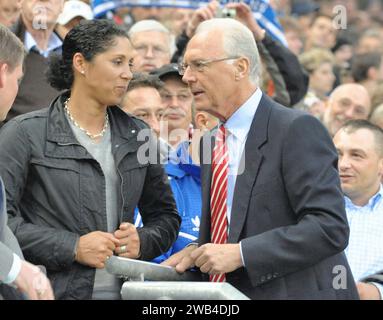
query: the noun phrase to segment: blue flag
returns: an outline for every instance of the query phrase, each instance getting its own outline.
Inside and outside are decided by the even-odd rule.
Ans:
[[[211,0],[132,0],[92,0],[92,7],[96,18],[104,15],[109,11],[122,7],[146,6],[169,7],[182,8],[197,9],[206,6]],[[262,28],[266,30],[270,36],[279,41],[287,47],[287,42],[284,35],[283,30],[272,7],[270,5],[269,0],[243,0],[243,2],[249,5],[253,12],[254,17]],[[239,2],[241,1],[229,0],[220,0],[219,2],[223,5],[232,2]]]

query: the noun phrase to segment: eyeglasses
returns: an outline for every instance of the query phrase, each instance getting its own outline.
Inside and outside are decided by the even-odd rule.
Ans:
[[[151,50],[151,51],[154,56],[158,56],[167,54],[169,53],[167,49],[159,46],[153,45],[155,46],[142,44],[141,45],[135,46],[134,49],[139,53],[142,55],[146,55],[149,50]]]
[[[191,61],[190,64],[182,63],[181,62],[178,66],[179,73],[182,77],[184,75],[187,68],[189,67],[193,71],[201,72],[210,64],[215,62],[219,62],[229,60],[237,59],[240,57],[238,56],[234,56],[232,57],[228,57],[215,59],[205,60],[201,60]]]

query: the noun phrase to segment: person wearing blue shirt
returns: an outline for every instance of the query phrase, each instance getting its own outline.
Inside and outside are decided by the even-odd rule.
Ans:
[[[182,221],[178,237],[176,241],[168,252],[154,259],[153,262],[162,263],[172,255],[180,251],[189,244],[198,241],[201,212],[201,193],[200,170],[198,154],[200,139],[204,133],[217,125],[217,119],[205,112],[200,112],[196,111],[194,119],[196,128],[193,132],[192,140],[181,142],[176,150],[170,153],[168,162],[165,167],[174,196],[179,214],[181,215]],[[138,227],[142,226],[142,221],[137,209],[135,215],[135,226]]]
[[[357,285],[359,295],[361,299],[383,299],[383,282],[377,275],[381,275],[383,268],[383,188],[381,183],[383,174],[383,130],[365,120],[354,120],[345,124],[334,136],[334,142],[339,155],[339,163],[338,163],[342,189],[345,196],[345,205],[350,231],[349,243],[345,252]]]

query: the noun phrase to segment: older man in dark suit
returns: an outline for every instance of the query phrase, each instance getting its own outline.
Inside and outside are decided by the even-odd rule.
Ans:
[[[187,47],[181,69],[184,81],[188,83],[194,96],[196,107],[212,114],[221,120],[221,124],[217,130],[204,138],[201,158],[203,162],[202,169],[203,206],[198,247],[190,246],[167,262],[181,272],[194,265],[210,276],[210,281],[227,281],[253,299],[349,299],[358,298],[352,275],[343,252],[348,243],[349,231],[337,169],[337,155],[331,139],[326,130],[314,117],[279,105],[263,94],[259,88],[260,61],[257,48],[251,32],[239,22],[231,19],[212,19],[201,24]],[[212,151],[207,148],[211,139],[213,146]]]

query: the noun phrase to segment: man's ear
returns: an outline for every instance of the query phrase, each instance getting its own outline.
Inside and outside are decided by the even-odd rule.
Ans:
[[[208,120],[206,114],[202,112],[197,112],[195,115],[195,120],[196,128],[202,130],[200,129],[204,129],[208,126],[207,125]]]
[[[235,62],[236,70],[236,80],[238,80],[242,79],[247,75],[248,75],[250,71],[249,72],[250,67],[250,63],[249,59],[245,57],[242,57]]]
[[[7,76],[9,66],[5,63],[0,63],[0,88],[3,88],[5,85],[6,78]]]
[[[370,67],[367,72],[367,76],[369,79],[376,80],[378,76],[378,70],[374,67]]]
[[[379,161],[378,166],[379,171],[378,173],[380,176],[382,181],[383,175],[383,157],[381,157]]]

